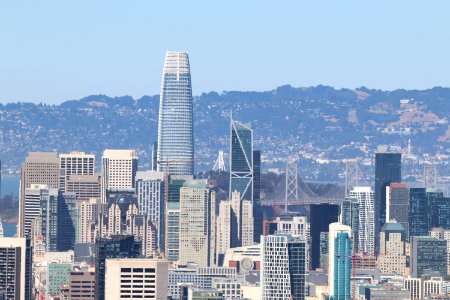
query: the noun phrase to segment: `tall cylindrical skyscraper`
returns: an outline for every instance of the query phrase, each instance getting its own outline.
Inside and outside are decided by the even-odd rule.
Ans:
[[[158,171],[165,172],[167,166],[169,174],[178,175],[193,175],[194,169],[194,148],[193,125],[193,103],[189,59],[188,54],[184,52],[174,52],[168,51],[165,58],[161,88],[159,112],[158,131],[157,167]]]

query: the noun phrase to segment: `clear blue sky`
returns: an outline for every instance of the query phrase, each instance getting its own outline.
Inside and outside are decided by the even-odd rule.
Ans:
[[[210,91],[239,90],[270,90],[277,86],[288,83],[294,86],[327,85],[352,88],[362,86],[385,89],[406,88],[422,89],[434,86],[450,86],[450,1],[251,1],[137,1],[1,1],[0,9],[0,102],[25,101],[55,103],[100,93],[112,96],[129,95],[137,97],[159,93],[164,51],[169,50],[181,50],[190,52],[194,94]]]

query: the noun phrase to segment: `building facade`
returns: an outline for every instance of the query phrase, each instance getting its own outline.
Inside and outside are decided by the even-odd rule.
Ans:
[[[409,215],[410,207],[409,189],[405,183],[390,183],[386,188],[386,199],[387,203],[386,208],[386,218],[385,222],[389,222],[394,221],[401,224],[404,228],[407,240],[409,240]]]
[[[423,236],[421,237],[412,237],[411,246],[411,256],[410,260],[411,268],[411,276],[417,278],[429,274],[432,272],[439,272],[441,276],[447,276],[447,244],[446,240],[437,239],[432,237]]]
[[[87,154],[83,152],[71,152],[67,154],[59,154],[60,164],[60,189],[66,192],[66,183],[71,175],[94,175],[95,169],[95,154]]]
[[[328,273],[328,294],[336,300],[347,300],[351,299],[351,288],[350,284],[351,274],[352,249],[351,230],[349,226],[338,223],[331,223],[329,229],[329,244],[328,248],[329,252]]]
[[[354,187],[350,192],[350,197],[358,200],[359,205],[359,209],[358,242],[358,246],[357,248],[358,252],[368,254],[375,254],[375,234],[374,193],[370,187]]]

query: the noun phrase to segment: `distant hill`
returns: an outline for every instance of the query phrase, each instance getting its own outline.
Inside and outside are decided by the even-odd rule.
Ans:
[[[232,111],[234,118],[253,124],[255,148],[262,150],[265,169],[274,167],[283,168],[283,160],[289,155],[296,153],[301,155],[301,169],[306,179],[337,180],[338,171],[343,167],[332,164],[334,160],[357,157],[371,159],[378,144],[390,145],[403,152],[411,139],[413,153],[420,159],[438,154],[449,155],[450,137],[450,88],[438,87],[426,90],[406,90],[384,91],[362,87],[358,89],[336,89],[326,86],[297,88],[286,85],[267,92],[249,92],[233,91],[204,93],[194,98],[195,140],[195,155],[197,171],[210,170],[220,148],[228,153],[229,123]],[[29,151],[82,151],[96,153],[99,161],[104,148],[131,148],[139,150],[141,168],[150,168],[151,143],[157,139],[157,124],[159,96],[145,96],[137,100],[129,96],[111,97],[103,95],[92,95],[79,100],[71,100],[58,105],[22,103],[12,103],[0,105],[0,157],[5,169],[17,171]]]

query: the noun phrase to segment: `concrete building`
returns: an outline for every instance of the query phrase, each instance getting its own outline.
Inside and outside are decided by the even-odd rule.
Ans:
[[[191,263],[195,263],[202,267],[215,265],[215,252],[216,248],[215,243],[215,192],[210,190],[207,186],[207,180],[191,180],[185,182],[183,186],[180,190],[180,218],[179,259],[179,264],[184,265]]]
[[[204,289],[206,288],[199,288],[188,285],[186,285],[181,287],[181,298],[179,299],[194,300],[220,300],[224,299],[224,296],[222,291],[216,289],[210,288]]]
[[[417,278],[429,274],[432,272],[438,272],[442,276],[447,276],[447,241],[438,239],[431,237],[425,236],[423,237],[412,237],[411,245],[411,256],[410,260],[411,268],[411,276]]]
[[[25,202],[26,189],[31,187],[32,184],[46,185],[50,188],[59,188],[60,170],[60,164],[58,156],[56,152],[30,152],[23,163],[21,177],[19,203],[19,213],[18,236],[23,238],[25,235],[25,212],[24,212],[26,203]]]
[[[95,169],[95,154],[86,154],[83,152],[71,152],[67,154],[59,154],[60,166],[60,189],[66,192],[66,183],[71,175],[94,175]]]
[[[278,300],[297,299],[304,300],[306,293],[305,285],[306,263],[305,259],[306,253],[306,242],[292,237],[288,235],[270,235],[262,237],[263,251],[262,276],[261,283],[263,300]]]
[[[219,214],[217,218],[216,227],[216,231],[217,237],[216,239],[217,247],[216,253],[218,257],[216,259],[219,263],[227,250],[231,247],[231,201],[220,201],[219,208]]]
[[[107,208],[107,203],[101,203],[100,198],[92,198],[88,200],[77,201],[76,205],[77,215],[76,238],[76,243],[94,243],[97,236],[96,223],[98,222],[99,216],[105,212]]]
[[[379,270],[383,273],[387,274],[391,274],[404,275],[406,267],[406,256],[405,247],[406,237],[406,233],[401,223],[385,223],[381,231],[380,236],[380,252],[377,259],[377,266]]]
[[[30,241],[23,238],[4,238],[0,238],[0,291],[3,291],[4,299],[19,300],[31,300],[32,284],[32,256],[30,244]]]
[[[422,280],[421,278],[417,278],[407,277],[408,278],[404,278],[403,283],[404,288],[410,291],[410,300],[418,300],[422,299],[423,294],[422,287]]]
[[[232,248],[227,249],[224,257],[223,266],[236,268],[238,273],[245,273],[250,270],[261,270],[262,254],[262,244],[257,244],[255,245],[242,247]]]
[[[32,230],[32,223],[36,218],[40,217],[41,211],[41,195],[47,191],[50,188],[46,185],[32,184],[30,187],[25,189],[25,193],[23,196],[24,200],[23,205],[20,210],[20,219],[22,222],[22,230],[23,235],[31,238],[35,235],[38,235],[37,231],[31,234]]]
[[[89,271],[79,271],[71,271],[69,277],[69,285],[68,298],[71,300],[95,300],[95,272]]]
[[[106,259],[105,289],[105,299],[112,300],[117,299],[117,300],[126,298],[133,299],[150,299],[167,300],[168,272],[168,262],[162,260],[140,259]]]
[[[92,198],[96,198],[100,199],[101,197],[102,184],[101,173],[96,173],[92,175],[69,175],[65,183],[65,192],[75,193],[78,201],[86,201]]]
[[[102,163],[102,201],[106,203],[106,191],[126,190],[135,189],[135,177],[138,166],[138,158],[136,150],[117,150],[107,149],[103,152]]]

